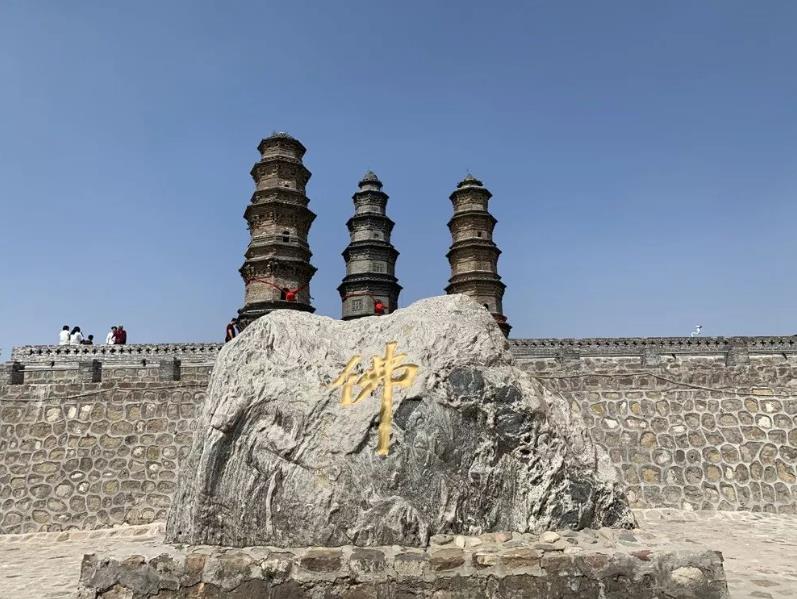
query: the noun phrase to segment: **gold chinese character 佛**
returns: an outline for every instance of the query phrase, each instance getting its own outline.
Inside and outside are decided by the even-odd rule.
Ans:
[[[418,365],[402,363],[406,358],[406,354],[395,354],[397,342],[388,342],[386,346],[384,356],[374,356],[371,368],[361,374],[354,371],[361,360],[361,355],[356,355],[351,358],[341,373],[331,384],[330,389],[342,387],[341,402],[343,406],[351,405],[369,396],[381,386],[383,387],[378,434],[377,455],[384,456],[388,455],[392,422],[393,386],[397,385],[401,388],[411,387],[417,373]],[[358,393],[353,400],[354,387],[360,388]]]

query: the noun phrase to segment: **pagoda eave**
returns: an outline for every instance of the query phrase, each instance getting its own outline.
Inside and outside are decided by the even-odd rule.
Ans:
[[[258,170],[275,163],[280,164],[289,164],[297,168],[299,172],[304,176],[302,178],[305,182],[311,178],[311,172],[304,165],[301,159],[285,155],[275,154],[262,158],[254,164],[250,170],[250,175],[257,181],[256,174]]]
[[[445,256],[450,260],[459,253],[463,252],[465,250],[479,249],[484,250],[492,254],[497,258],[501,253],[501,251],[493,242],[485,240],[485,242],[481,242],[477,237],[476,239],[480,243],[466,243],[471,240],[466,240],[462,242],[456,242],[461,245],[453,244]]]
[[[378,244],[374,242],[357,242],[363,244],[355,246],[351,245],[346,247],[341,254],[347,263],[357,252],[357,250],[373,250],[376,252],[387,252],[386,260],[392,263],[395,263],[400,253],[390,244]]]
[[[464,186],[466,187],[459,188],[455,190],[450,194],[449,199],[453,201],[459,196],[463,195],[467,192],[476,192],[481,195],[485,197],[489,200],[492,196],[491,192],[485,188],[476,186]]]
[[[480,210],[468,210],[456,213],[455,213],[447,223],[448,228],[452,229],[454,224],[458,221],[470,217],[476,217],[486,219],[491,222],[491,226],[493,227],[497,224],[498,220],[488,212]]]
[[[346,224],[348,229],[351,231],[354,223],[358,221],[364,221],[371,220],[385,223],[387,224],[388,232],[392,232],[395,222],[387,216],[376,213],[363,213],[354,215],[347,220]]]

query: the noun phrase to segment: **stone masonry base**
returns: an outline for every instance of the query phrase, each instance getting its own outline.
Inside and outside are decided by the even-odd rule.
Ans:
[[[201,599],[299,599],[332,598],[361,599],[459,598],[540,599],[631,599],[678,598],[723,599],[729,596],[720,552],[673,547],[666,550],[643,548],[633,531],[602,529],[597,530],[546,532],[540,536],[527,534],[491,533],[475,537],[437,535],[426,549],[393,546],[374,548],[351,547],[286,549],[276,548],[173,547],[170,552],[148,560],[137,554],[121,561],[93,554],[84,556],[78,595],[79,599]]]

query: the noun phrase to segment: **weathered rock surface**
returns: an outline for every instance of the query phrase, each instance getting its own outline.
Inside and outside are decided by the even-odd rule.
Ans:
[[[506,340],[487,311],[463,295],[427,299],[390,315],[345,322],[294,311],[278,311],[256,321],[220,352],[190,456],[186,459],[167,527],[167,539],[173,542],[220,544],[233,546],[390,545],[425,546],[431,534],[512,530],[522,532],[548,529],[633,525],[633,518],[606,456],[592,443],[580,419],[571,415],[568,403],[513,366]],[[331,387],[355,354],[363,358],[353,373],[368,370],[374,357],[383,357],[390,341],[407,357],[397,364],[394,379],[409,374],[403,363],[419,366],[410,387],[393,386],[392,431],[388,456],[376,455],[383,388],[351,405],[341,404],[342,389]]]

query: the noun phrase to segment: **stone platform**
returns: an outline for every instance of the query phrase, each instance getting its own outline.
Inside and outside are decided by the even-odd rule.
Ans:
[[[590,599],[657,599],[661,597],[707,599],[723,599],[729,597],[720,552],[675,546],[667,550],[639,548],[633,532],[604,528],[596,530],[546,532],[539,536],[531,534],[491,533],[478,536],[437,535],[425,550],[395,546],[370,548],[352,547],[290,549],[259,547],[240,549],[206,546],[174,549],[149,560],[139,554],[120,560],[90,554],[83,559],[79,595],[80,599],[172,599],[339,598],[344,599],[403,598]]]
[[[617,539],[616,544],[636,551],[645,547],[664,552],[675,545],[688,546],[697,551],[710,549],[722,551],[731,599],[785,599],[797,596],[797,516],[744,512],[690,512],[671,510],[634,510],[641,528],[630,532],[634,538]],[[124,526],[105,530],[0,535],[0,596],[4,599],[62,599],[75,598],[83,555],[94,553],[121,561],[132,555],[140,555],[149,560],[174,548],[163,543],[164,524],[158,523],[147,526]]]

